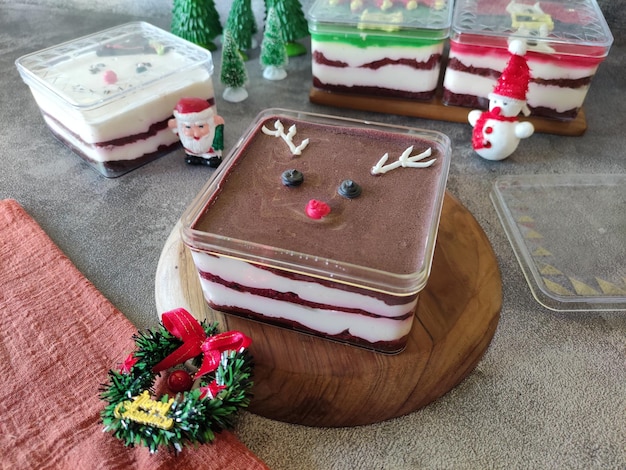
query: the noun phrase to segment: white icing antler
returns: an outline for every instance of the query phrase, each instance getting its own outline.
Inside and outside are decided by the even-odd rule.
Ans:
[[[275,120],[274,126],[276,130],[274,131],[267,129],[264,125],[262,128],[262,132],[266,134],[271,136],[280,137],[286,142],[290,149],[293,155],[300,155],[303,149],[307,146],[309,142],[308,138],[303,140],[300,145],[296,146],[293,142],[293,138],[296,133],[296,126],[295,124],[290,127],[287,134],[284,133],[284,127],[280,120]]]
[[[385,173],[399,167],[424,168],[431,166],[436,160],[435,158],[425,162],[419,161],[432,155],[432,148],[428,148],[426,151],[414,156],[409,156],[413,150],[413,146],[409,146],[402,154],[397,161],[385,165],[389,156],[386,152],[371,170],[371,173],[375,175]]]

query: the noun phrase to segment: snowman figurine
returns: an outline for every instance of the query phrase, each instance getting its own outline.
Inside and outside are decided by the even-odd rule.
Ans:
[[[508,45],[511,56],[494,89],[489,95],[489,111],[473,110],[468,115],[468,121],[473,128],[472,145],[477,154],[483,158],[489,160],[497,161],[505,159],[513,153],[517,148],[521,139],[530,137],[534,132],[534,126],[529,122],[519,122],[518,117],[521,111],[526,117],[531,114],[526,102],[526,95],[530,78],[530,71],[524,56],[526,52],[526,44],[520,40],[514,40]]]

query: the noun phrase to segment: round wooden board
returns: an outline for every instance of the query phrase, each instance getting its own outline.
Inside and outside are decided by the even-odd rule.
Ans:
[[[501,280],[496,258],[489,242],[476,220],[458,200],[446,193],[431,274],[426,287],[420,295],[415,320],[406,349],[400,354],[386,355],[263,324],[211,310],[204,300],[196,270],[188,250],[181,241],[179,224],[174,228],[162,251],[156,274],[156,303],[159,314],[182,306],[198,318],[218,321],[222,330],[240,330],[254,339],[250,349],[255,361],[253,397],[249,411],[271,419],[312,426],[351,426],[369,424],[404,415],[421,408],[446,393],[463,380],[473,369],[487,348],[495,332],[499,318],[502,298]]]

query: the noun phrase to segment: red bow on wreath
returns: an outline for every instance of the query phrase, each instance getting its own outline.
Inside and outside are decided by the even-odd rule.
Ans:
[[[203,353],[202,365],[195,375],[196,379],[217,369],[220,363],[222,352],[232,350],[237,351],[250,345],[252,340],[239,331],[231,331],[208,337],[201,325],[189,312],[182,308],[178,308],[162,315],[162,324],[170,333],[183,342],[181,346],[153,367],[153,372],[159,372],[182,363]]]

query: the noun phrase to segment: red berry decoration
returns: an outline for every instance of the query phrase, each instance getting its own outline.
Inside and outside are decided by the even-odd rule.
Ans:
[[[168,387],[172,392],[176,393],[188,391],[190,390],[193,384],[193,380],[188,372],[179,369],[172,372],[169,376],[167,382]]]

